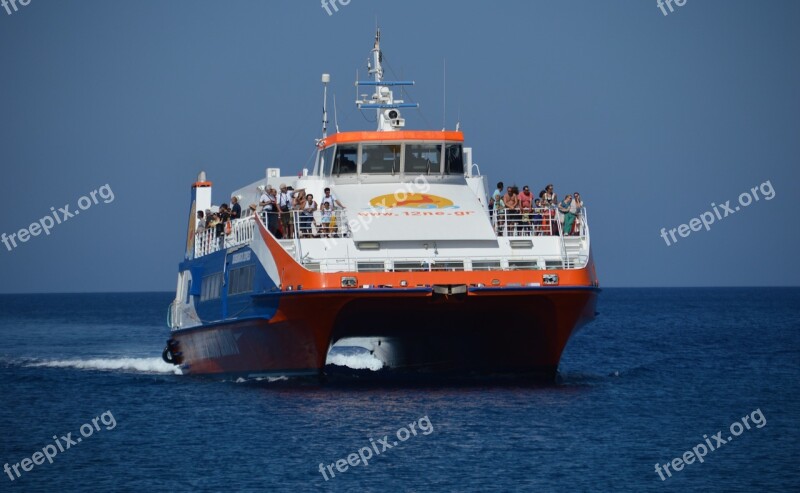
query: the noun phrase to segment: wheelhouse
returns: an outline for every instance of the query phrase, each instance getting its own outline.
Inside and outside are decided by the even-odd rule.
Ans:
[[[394,132],[346,132],[333,135],[321,142],[313,175],[337,181],[383,181],[388,178],[401,179],[412,176],[464,176],[466,169],[462,133],[457,131],[434,131],[428,132],[406,131]]]

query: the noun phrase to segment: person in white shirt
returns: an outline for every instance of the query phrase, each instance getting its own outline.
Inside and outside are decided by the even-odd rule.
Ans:
[[[290,238],[293,236],[293,215],[292,211],[293,199],[293,192],[287,188],[287,184],[283,183],[280,186],[280,193],[278,197],[278,204],[280,211],[279,213],[285,237]]]
[[[306,197],[306,202],[303,206],[300,218],[300,229],[301,235],[312,236],[312,224],[314,220],[314,213],[318,207],[317,203],[313,199],[313,195],[309,193]]]
[[[263,192],[259,201],[262,208],[262,213],[266,215],[267,223],[267,228],[273,235],[278,236],[278,212],[276,209],[277,199],[274,188],[268,185],[266,187],[260,186],[259,189]]]
[[[335,210],[335,206],[342,208],[340,209],[345,209],[341,202],[337,199],[335,195],[331,193],[331,189],[327,186],[324,190],[325,195],[321,201],[320,206],[323,204],[328,203],[332,211]]]

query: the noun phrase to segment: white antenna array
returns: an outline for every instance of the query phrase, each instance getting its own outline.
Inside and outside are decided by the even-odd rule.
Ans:
[[[366,93],[361,99],[357,99],[356,103],[359,109],[375,109],[377,114],[378,131],[393,131],[405,127],[405,121],[398,110],[402,108],[415,108],[419,105],[415,103],[406,103],[401,100],[394,100],[392,87],[414,85],[414,81],[383,81],[383,55],[380,48],[380,29],[376,33],[374,45],[370,58],[367,64],[368,73],[372,76],[372,80],[356,81],[356,93],[358,98],[358,86],[365,86],[374,87],[376,92],[368,99]]]

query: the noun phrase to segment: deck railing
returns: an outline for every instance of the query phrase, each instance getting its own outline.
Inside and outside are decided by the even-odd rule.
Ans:
[[[554,208],[535,208],[529,213],[516,212],[510,213],[506,210],[494,211],[491,215],[491,221],[498,236],[528,237],[533,236],[560,236],[564,233],[568,236],[586,236],[588,229],[586,225],[586,211],[584,207],[577,211],[575,221],[570,232],[563,232],[563,214],[559,214],[558,210]]]
[[[196,233],[195,238],[195,258],[210,254],[225,248],[229,248],[249,243],[253,239],[255,232],[255,216],[238,219],[230,222],[230,225],[225,225],[219,234],[216,227],[212,227]]]
[[[563,268],[575,268],[585,264],[585,258],[568,250],[564,236],[587,239],[589,232],[586,208],[580,208],[570,233],[565,235],[562,216],[555,209],[537,208],[527,214],[498,211],[490,216],[497,235],[522,238],[526,237],[559,236],[560,262]],[[332,212],[329,219],[324,221],[319,211],[310,214],[295,210],[290,212],[276,213],[260,212],[260,218],[271,232],[277,237],[294,240],[294,256],[299,259],[304,258],[301,239],[312,238],[339,238],[351,236],[345,209]],[[194,249],[195,259],[218,251],[250,243],[255,235],[255,214],[232,222],[219,231],[215,227],[196,233]],[[383,266],[384,259],[346,259],[327,258],[308,260],[324,271],[357,260],[356,270],[362,271],[371,267],[377,270],[395,270],[401,269],[420,270],[463,270],[464,259],[438,260],[432,263],[426,258],[392,259],[392,265],[387,269]],[[535,257],[524,259],[515,257],[514,262],[523,261],[534,264],[536,268],[550,267],[556,259]],[[473,270],[484,270],[482,259],[471,259]],[[292,218],[286,229],[281,219],[291,213]],[[502,269],[515,269],[514,264]]]
[[[341,238],[349,236],[350,231],[345,209],[333,210],[328,218],[319,210],[309,213],[299,210],[294,210],[286,212],[264,212],[260,213],[262,220],[269,230],[277,237],[284,239],[323,238]],[[284,220],[289,214],[291,218],[288,224],[288,232]]]

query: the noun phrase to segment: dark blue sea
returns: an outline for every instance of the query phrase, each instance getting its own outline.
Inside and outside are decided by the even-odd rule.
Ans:
[[[164,320],[172,294],[0,295],[0,465],[10,465],[0,476],[0,491],[384,491],[447,492],[482,491],[800,491],[800,289],[607,289],[601,294],[598,319],[574,336],[564,355],[557,383],[502,382],[406,384],[315,383],[290,379],[227,381],[178,375],[159,358],[168,333]],[[369,355],[343,354],[339,358],[355,367]]]

